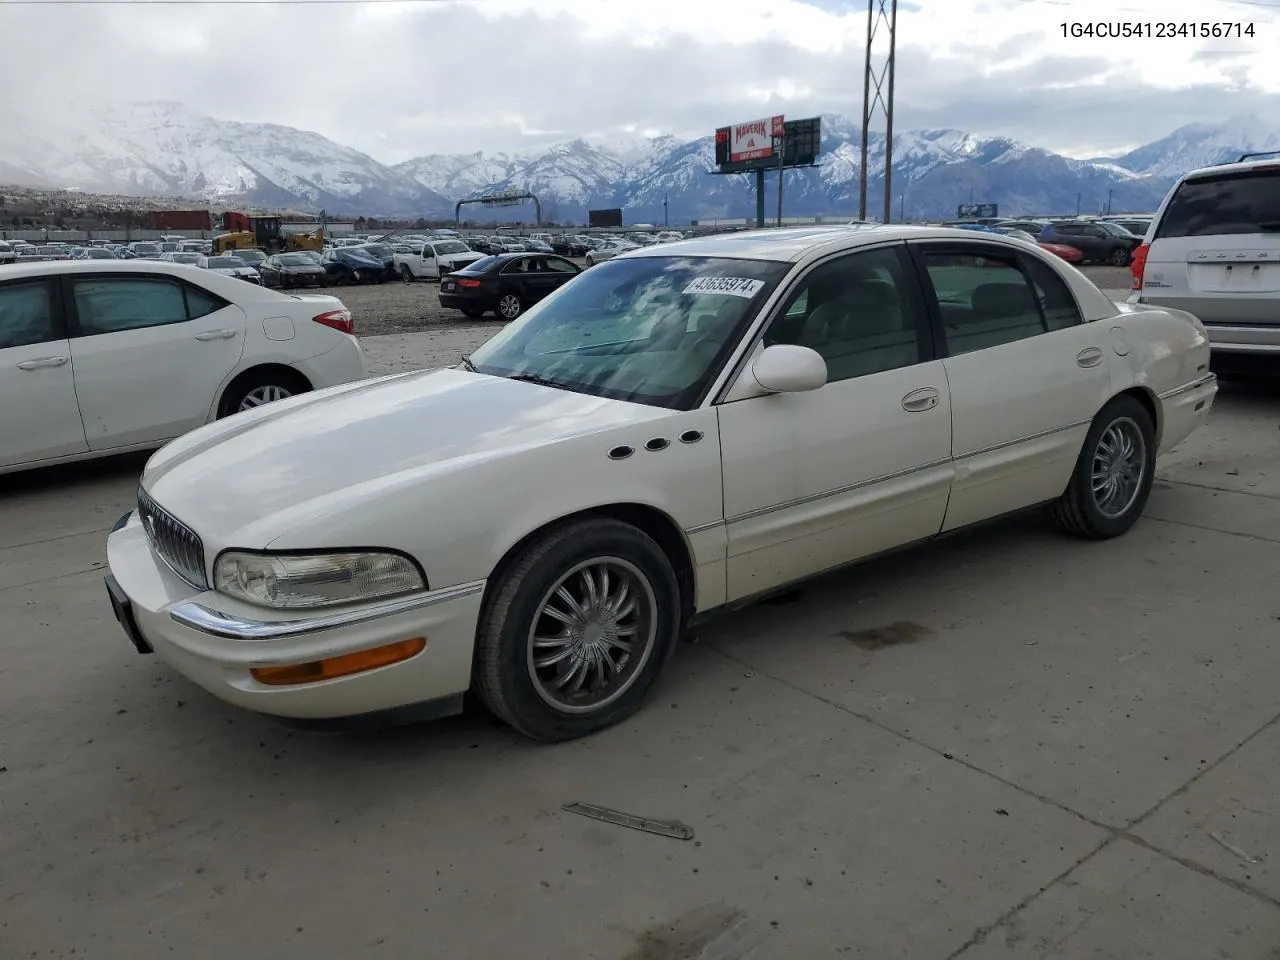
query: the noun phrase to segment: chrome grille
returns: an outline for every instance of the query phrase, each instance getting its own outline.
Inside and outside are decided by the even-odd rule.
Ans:
[[[153,550],[160,559],[176,574],[189,584],[200,589],[207,589],[203,543],[197,534],[162,508],[145,492],[145,491],[138,489],[138,513]]]

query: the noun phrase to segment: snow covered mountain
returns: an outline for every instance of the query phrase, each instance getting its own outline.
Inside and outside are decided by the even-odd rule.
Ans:
[[[0,183],[146,196],[185,196],[214,202],[329,211],[333,215],[451,217],[456,200],[519,189],[536,193],[547,221],[583,222],[588,209],[622,207],[629,222],[673,222],[754,215],[754,177],[714,175],[713,137],[684,141],[669,137],[598,142],[582,138],[511,153],[431,154],[391,166],[311,132],[281,126],[216,120],[172,102],[108,104],[79,116],[0,126]],[[1117,158],[1073,159],[1002,137],[984,137],[949,129],[903,131],[894,136],[893,214],[910,218],[951,217],[961,202],[995,202],[1004,214],[1097,212],[1110,203],[1112,211],[1148,211],[1156,207],[1177,175],[1191,168],[1234,159],[1244,151],[1280,149],[1280,129],[1251,116],[1210,124],[1192,124]],[[823,116],[823,152],[816,167],[786,173],[783,211],[790,215],[857,215],[861,134],[855,121],[836,115]],[[873,132],[869,144],[868,214],[875,217],[883,208],[884,135]],[[468,216],[527,219],[532,211],[521,207],[471,208]],[[766,206],[771,216],[776,209],[776,178],[769,174]]]
[[[753,177],[715,177],[713,137],[683,143],[668,137],[619,150],[581,140],[557,144],[545,150],[506,154],[431,155],[406,162],[395,167],[429,188],[459,199],[522,188],[539,195],[545,218],[581,221],[589,208],[622,207],[631,222],[661,222],[666,211],[672,221],[753,216],[755,206]],[[1175,132],[1167,148],[1153,149],[1139,169],[1126,158],[1073,159],[1002,137],[980,137],[955,129],[901,131],[894,137],[893,213],[911,218],[955,216],[958,203],[995,202],[1006,213],[1099,211],[1110,201],[1112,211],[1144,211],[1156,208],[1176,175],[1199,163],[1201,154],[1174,155]],[[788,171],[784,188],[784,212],[791,215],[857,214],[859,198],[860,130],[854,121],[838,115],[823,116],[823,153],[816,168]],[[1232,154],[1279,136],[1255,121],[1236,121],[1209,128],[1196,142]],[[877,216],[883,208],[884,135],[873,132],[868,143],[868,214]],[[470,216],[502,218],[528,217],[528,210],[501,208],[475,210]],[[776,207],[776,187],[770,174],[767,208],[771,217]]]
[[[1280,150],[1280,130],[1253,116],[1240,116],[1215,124],[1202,123],[1186,125],[1163,138],[1138,148],[1116,159],[1116,164],[1141,174],[1173,178],[1192,169],[1238,160],[1242,153]]]
[[[102,104],[80,115],[61,114],[37,127],[0,126],[0,182],[54,188],[73,188],[100,193],[183,196],[214,202],[236,202],[260,206],[328,210],[332,213],[440,215],[453,210],[450,202],[405,173],[395,171],[364,154],[314,133],[277,125],[220,121],[171,102]]]

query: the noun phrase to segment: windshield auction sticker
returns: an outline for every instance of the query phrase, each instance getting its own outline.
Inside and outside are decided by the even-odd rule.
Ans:
[[[765,284],[763,280],[743,278],[721,277],[703,277],[692,281],[683,291],[683,295],[698,294],[716,294],[736,296],[749,299],[755,296]]]

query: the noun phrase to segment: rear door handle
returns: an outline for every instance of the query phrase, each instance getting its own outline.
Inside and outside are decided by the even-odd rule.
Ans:
[[[37,358],[28,361],[18,362],[17,367],[22,370],[33,370],[42,368],[57,367],[64,365],[68,362],[68,358],[63,356],[54,356],[52,357]]]
[[[232,329],[226,329],[222,330],[214,331],[198,334],[194,338],[199,341],[209,341],[217,339],[228,339],[235,336],[236,331]]]
[[[905,395],[902,401],[902,408],[909,412],[923,412],[936,407],[940,399],[940,392],[935,388],[928,387],[915,390]]]
[[[1077,362],[1079,366],[1087,368],[1095,366],[1100,363],[1103,357],[1103,351],[1095,347],[1090,347],[1081,351],[1077,356]]]

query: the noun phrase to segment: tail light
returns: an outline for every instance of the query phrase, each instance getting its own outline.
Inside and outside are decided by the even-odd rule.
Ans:
[[[326,312],[313,317],[314,321],[349,335],[354,333],[353,319],[351,313],[345,308]]]
[[[478,288],[480,285],[480,281],[475,279],[460,278],[456,281],[458,286],[464,288]]]
[[[1135,248],[1130,267],[1132,276],[1131,289],[1137,291],[1142,289],[1145,266],[1151,244],[1145,242]]]

